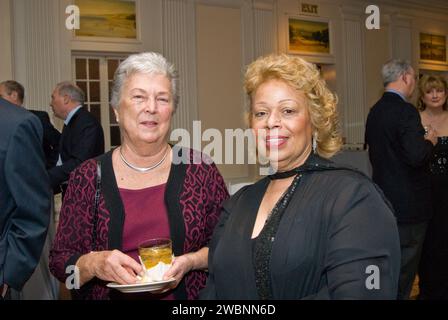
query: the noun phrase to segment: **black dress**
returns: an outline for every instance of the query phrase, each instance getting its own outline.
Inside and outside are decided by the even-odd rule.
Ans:
[[[438,137],[438,142],[434,149],[434,155],[430,164],[432,195],[434,211],[433,217],[429,223],[424,244],[420,266],[419,274],[420,280],[420,299],[448,299],[448,136]]]
[[[201,299],[234,299],[238,300],[279,299],[396,299],[400,262],[400,251],[397,225],[391,207],[374,184],[359,172],[340,167],[329,161],[312,154],[298,170],[299,178],[296,190],[291,189],[291,196],[276,224],[268,255],[257,249],[257,242],[262,240],[265,226],[255,241],[251,239],[253,229],[260,204],[269,184],[269,178],[264,178],[252,185],[244,187],[223,205],[223,210],[209,246],[209,274],[206,287],[200,294]],[[372,273],[377,275],[378,287],[371,287]],[[266,269],[268,282],[261,276]],[[263,257],[268,264],[262,263]]]

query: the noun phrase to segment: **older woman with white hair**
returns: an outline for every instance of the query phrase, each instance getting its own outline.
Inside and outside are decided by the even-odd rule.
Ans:
[[[68,266],[76,266],[79,271],[79,289],[72,290],[72,297],[80,299],[120,299],[124,298],[173,299],[195,299],[205,284],[208,252],[207,244],[220,213],[221,204],[228,196],[224,181],[214,164],[209,161],[192,161],[197,157],[204,158],[196,151],[171,146],[168,142],[170,122],[178,101],[178,78],[174,67],[161,55],[153,52],[132,55],[122,62],[115,73],[111,104],[120,127],[122,141],[121,146],[97,158],[86,161],[72,173],[61,213],[58,231],[50,256],[50,269],[58,279],[65,282],[70,274],[66,272]],[[164,274],[164,279],[174,278],[175,282],[169,287],[156,293],[124,294],[108,288],[106,283],[113,282],[123,285],[136,285],[143,270],[138,258],[138,245],[149,238],[171,238],[174,257],[171,268]],[[185,161],[175,161],[178,156]]]

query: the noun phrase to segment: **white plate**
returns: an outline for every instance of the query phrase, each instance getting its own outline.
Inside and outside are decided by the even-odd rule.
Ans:
[[[157,281],[159,282],[142,283],[126,285],[121,285],[113,282],[107,284],[107,287],[111,288],[116,289],[124,293],[129,293],[146,292],[157,291],[165,288],[177,280],[173,279],[167,279],[169,280]]]

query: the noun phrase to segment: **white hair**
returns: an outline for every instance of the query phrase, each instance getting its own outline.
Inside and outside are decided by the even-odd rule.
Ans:
[[[158,53],[152,52],[145,52],[143,53],[135,54],[131,55],[121,63],[115,72],[114,77],[114,82],[111,97],[111,106],[116,109],[118,109],[121,98],[121,94],[122,88],[126,80],[132,75],[136,73],[157,74],[161,74],[165,76],[170,80],[174,104],[174,110],[178,109],[177,108],[179,98],[178,93],[178,75],[173,64],[168,61],[165,57]]]
[[[409,71],[412,67],[409,62],[404,60],[398,59],[393,59],[384,64],[382,68],[382,72],[383,84],[385,88],[389,83],[395,82],[400,76]]]

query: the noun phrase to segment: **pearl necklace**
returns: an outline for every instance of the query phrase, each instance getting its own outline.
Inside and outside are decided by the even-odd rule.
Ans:
[[[119,151],[120,157],[123,162],[130,168],[141,173],[145,173],[150,171],[158,167],[163,163],[166,158],[167,157],[169,148],[167,148],[167,150],[165,153],[165,154],[161,160],[157,163],[156,164],[149,167],[140,167],[133,165],[127,161],[122,153],[122,149],[120,146]]]

